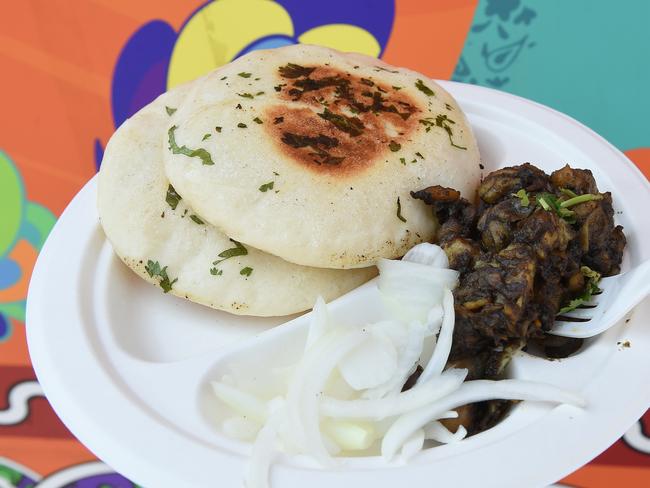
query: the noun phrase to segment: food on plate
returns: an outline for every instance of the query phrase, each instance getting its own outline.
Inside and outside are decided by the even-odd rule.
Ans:
[[[346,54],[322,47],[298,45],[249,53],[196,82],[191,93],[168,120],[163,136],[165,171],[171,183],[200,217],[221,229],[233,239],[295,263],[316,267],[345,268],[371,266],[380,258],[400,258],[411,246],[432,239],[437,226],[424,204],[409,197],[410,190],[436,184],[454,187],[470,198],[479,180],[479,154],[473,133],[459,105],[440,85],[416,72],[357,54]]]
[[[165,292],[232,313],[263,316],[284,315],[305,310],[312,306],[317,296],[321,295],[330,300],[356,287],[376,275],[375,267],[353,270],[320,269],[293,264],[236,241],[208,223],[188,205],[185,198],[169,182],[163,170],[162,155],[167,146],[163,139],[173,107],[179,106],[194,86],[190,83],[166,93],[125,122],[116,132],[107,145],[99,176],[98,205],[101,223],[118,256],[142,278],[160,287]]]
[[[478,203],[474,206],[453,189],[435,186],[414,192],[412,196],[430,205],[441,226],[437,238],[449,259],[450,267],[460,272],[459,285],[454,291],[456,323],[449,361],[452,367],[469,369],[468,378],[494,378],[500,376],[514,353],[530,344],[541,345],[549,357],[564,357],[578,350],[583,340],[548,335],[555,320],[577,307],[589,307],[592,295],[598,292],[599,277],[618,274],[626,241],[621,226],[615,226],[611,193],[600,192],[590,171],[566,166],[548,175],[530,163],[494,171],[483,179],[478,189]],[[507,408],[507,403],[491,402],[462,408],[460,421],[471,433],[483,430],[496,422]]]
[[[584,402],[580,396],[546,384],[520,380],[467,380],[468,369],[449,367],[448,362],[454,334],[454,302],[452,291],[457,285],[459,272],[449,269],[446,255],[440,247],[425,243],[415,247],[400,261],[382,259],[378,264],[380,272],[377,288],[388,313],[385,320],[373,323],[345,323],[331,317],[323,300],[316,302],[302,351],[295,363],[287,365],[266,364],[264,369],[232,364],[229,372],[211,383],[213,391],[220,403],[219,412],[227,412],[221,424],[223,433],[244,441],[255,440],[245,484],[250,488],[268,487],[268,470],[277,449],[292,454],[307,454],[324,467],[335,466],[335,456],[381,454],[388,462],[398,456],[406,460],[422,449],[426,442],[433,445],[456,442],[464,438],[467,432],[463,425],[452,431],[444,427],[441,420],[458,417],[457,408],[470,403],[496,399],[541,401],[582,406]],[[408,389],[403,386],[417,365],[423,371]]]

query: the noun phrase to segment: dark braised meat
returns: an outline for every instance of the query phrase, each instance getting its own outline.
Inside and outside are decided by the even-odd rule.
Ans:
[[[550,357],[566,356],[578,350],[582,341],[547,336],[561,308],[584,293],[593,271],[607,277],[618,273],[626,241],[621,226],[614,225],[611,193],[600,193],[590,171],[564,167],[549,176],[531,164],[527,163],[493,172],[482,181],[478,189],[478,203],[474,206],[453,189],[434,186],[410,194],[431,206],[440,226],[437,239],[449,258],[450,266],[461,273],[458,287],[454,291],[456,320],[449,366],[469,367],[471,378],[494,378],[503,371],[513,352],[535,341]],[[471,432],[476,432],[497,421],[504,410],[500,402],[485,402],[463,407],[461,419],[448,422],[449,426],[463,424]]]

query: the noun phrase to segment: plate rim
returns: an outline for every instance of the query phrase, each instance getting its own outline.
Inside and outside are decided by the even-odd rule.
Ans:
[[[90,432],[98,429],[92,417],[78,404],[65,397],[66,391],[58,386],[70,381],[56,369],[57,361],[48,349],[51,345],[44,342],[47,319],[41,316],[43,312],[40,308],[41,297],[48,293],[47,287],[42,288],[48,277],[45,271],[51,264],[52,245],[72,218],[78,214],[90,217],[95,210],[81,204],[91,198],[96,184],[96,175],[81,190],[62,214],[37,259],[28,292],[26,329],[28,345],[33,366],[48,399],[57,414],[71,431],[93,452],[112,466],[120,466],[121,471],[138,481],[146,479],[151,486],[150,475],[158,471],[159,464],[135,455],[138,448],[147,447],[137,442],[129,445],[130,453],[126,453],[124,441],[110,436],[111,432],[102,432],[109,437],[102,439]],[[522,103],[544,111],[551,117],[560,118],[611,151],[634,175],[646,192],[650,192],[650,183],[636,166],[621,152],[601,136],[571,117],[539,103],[514,95],[488,88],[454,82],[439,82],[457,98],[475,91],[486,98],[496,97],[511,103]],[[574,456],[573,462],[565,462],[562,470],[556,469],[554,473],[562,472],[560,478],[571,472],[609,447],[610,442],[585,460],[583,456]],[[187,483],[187,479],[174,478],[175,474],[167,472],[157,478],[154,486],[174,486],[167,484],[172,480],[176,483]],[[640,411],[638,415],[625,426],[631,426],[650,405],[650,391],[648,391],[636,407],[628,410]],[[320,478],[341,484],[341,472],[318,471]],[[368,480],[354,471],[347,471],[343,475],[354,484]],[[97,365],[83,374],[105,378],[109,376]],[[432,465],[409,465],[400,471],[409,470],[413,473],[425,471]],[[555,474],[542,480],[538,475],[532,483],[546,483],[559,479]],[[293,471],[302,472],[304,478],[306,471],[281,465],[279,471]],[[231,453],[228,461],[240,466],[243,461]],[[237,469],[230,470],[235,482],[241,479],[241,471]],[[133,409],[125,405],[126,420]],[[68,301],[66,305],[79,308],[73,299]],[[640,307],[647,310],[650,303],[647,299]],[[141,427],[138,422],[130,422],[132,428]],[[211,456],[229,456],[225,451]],[[174,439],[182,449],[184,443],[178,439]],[[378,473],[386,474],[389,470],[381,469]],[[613,436],[615,441],[624,431]],[[85,354],[85,359],[94,359]]]

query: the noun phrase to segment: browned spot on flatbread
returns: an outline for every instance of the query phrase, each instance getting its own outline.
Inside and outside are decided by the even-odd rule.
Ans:
[[[314,172],[345,176],[358,174],[378,162],[400,155],[399,150],[392,152],[407,140],[418,125],[418,113],[424,110],[408,95],[373,77],[364,78],[329,66],[302,66],[293,63],[279,68],[277,77],[281,80],[277,94],[279,102],[266,109],[265,120],[282,121],[264,126],[281,153],[286,154],[290,159]]]

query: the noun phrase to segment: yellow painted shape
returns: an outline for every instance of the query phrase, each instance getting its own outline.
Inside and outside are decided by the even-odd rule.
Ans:
[[[347,52],[355,52],[374,57],[378,57],[381,51],[381,47],[377,40],[369,32],[364,29],[354,25],[344,24],[329,24],[314,28],[302,34],[299,38],[300,43],[319,45]]]
[[[201,76],[229,62],[243,49],[254,41],[270,35],[294,36],[293,24],[290,16],[283,7],[271,0],[218,0],[207,5],[195,14],[181,31],[171,56],[167,82],[168,89]]]

